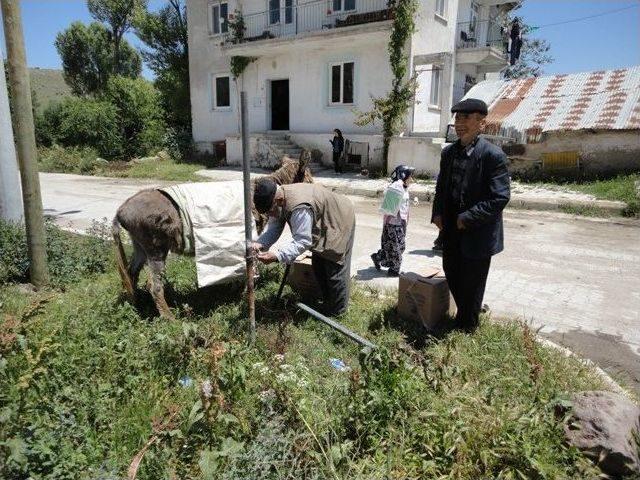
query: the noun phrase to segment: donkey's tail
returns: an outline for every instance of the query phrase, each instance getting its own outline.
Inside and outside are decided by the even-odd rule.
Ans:
[[[123,286],[130,298],[133,299],[135,295],[133,282],[127,268],[127,259],[121,239],[120,232],[121,227],[117,216],[113,218],[112,227],[112,233],[116,249],[116,262],[118,271],[122,280]]]

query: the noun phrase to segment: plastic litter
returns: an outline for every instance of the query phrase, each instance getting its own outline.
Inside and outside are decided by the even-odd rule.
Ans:
[[[334,358],[331,358],[329,362],[332,367],[337,370],[342,372],[351,370],[342,360]]]
[[[193,380],[191,377],[187,376],[182,376],[178,381],[179,385],[185,388],[191,387],[193,384]]]

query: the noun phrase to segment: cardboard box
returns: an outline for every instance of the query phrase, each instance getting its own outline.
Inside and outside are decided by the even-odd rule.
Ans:
[[[430,268],[420,274],[413,272],[404,272],[400,274],[398,294],[398,314],[405,319],[420,321],[428,331],[439,330],[444,326],[443,322],[447,321],[452,305],[448,285],[445,276],[440,274],[440,269]]]
[[[287,282],[291,287],[303,297],[307,299],[317,299],[321,298],[321,293],[319,285],[316,280],[312,265],[310,256],[300,256],[292,265]]]

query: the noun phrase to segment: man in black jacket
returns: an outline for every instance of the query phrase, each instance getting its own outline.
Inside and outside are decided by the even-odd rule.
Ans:
[[[480,99],[466,99],[455,105],[451,110],[455,115],[455,127],[459,140],[442,150],[440,172],[438,177],[431,221],[441,230],[443,239],[443,268],[451,291],[457,306],[456,322],[460,328],[470,331],[477,329],[491,257],[503,250],[503,230],[502,211],[510,199],[510,184],[506,156],[502,150],[479,136],[484,127],[488,106]]]

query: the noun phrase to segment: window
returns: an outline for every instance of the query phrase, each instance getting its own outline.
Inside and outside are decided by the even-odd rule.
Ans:
[[[469,29],[470,33],[475,33],[477,27],[479,14],[479,5],[475,2],[471,2],[470,16]]]
[[[354,104],[354,62],[345,62],[331,65],[330,76],[331,83],[330,86],[330,104]]]
[[[270,24],[276,24],[280,22],[280,0],[269,0],[269,20]]]
[[[293,21],[293,0],[285,0],[285,23],[290,25]]]
[[[216,3],[211,5],[211,33],[214,34],[228,33],[228,5],[225,1],[225,3]]]
[[[333,11],[336,12],[347,11],[351,11],[356,9],[355,0],[333,0]]]
[[[218,76],[212,76],[213,84],[212,88],[213,92],[213,109],[221,109],[230,107],[230,77],[227,75],[222,75]]]
[[[431,86],[430,97],[429,104],[435,106],[440,106],[440,92],[441,72],[441,68],[434,65],[431,74]]]
[[[447,7],[447,0],[436,0],[436,6],[435,13],[440,16],[444,18],[448,17],[447,16],[446,13]]]

